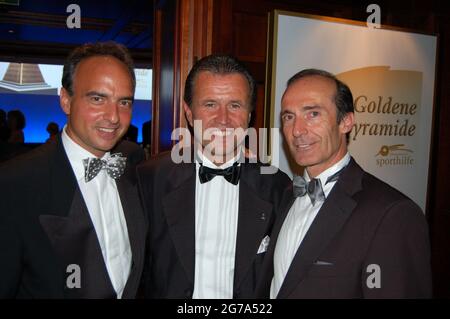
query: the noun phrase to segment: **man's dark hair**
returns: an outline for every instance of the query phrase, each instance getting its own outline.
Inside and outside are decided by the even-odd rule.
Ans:
[[[73,79],[77,67],[80,62],[85,59],[96,56],[111,56],[124,63],[127,68],[132,81],[133,92],[136,84],[133,61],[126,47],[113,41],[109,41],[107,42],[88,43],[74,49],[69,55],[66,61],[63,70],[62,85],[72,97],[73,93]]]
[[[287,81],[287,88],[288,88],[297,81],[303,78],[311,76],[320,76],[332,80],[336,85],[336,94],[334,98],[334,101],[337,108],[337,122],[340,123],[347,113],[354,113],[354,109],[353,98],[351,91],[347,85],[338,79],[332,74],[326,71],[318,69],[306,69],[297,73],[293,76]]]
[[[244,65],[234,57],[226,55],[209,55],[199,60],[192,68],[187,77],[184,92],[184,102],[191,108],[194,87],[197,76],[201,72],[209,72],[220,75],[239,74],[243,75],[247,81],[249,86],[249,92],[250,112],[254,109],[256,102],[256,83],[253,77]]]
[[[8,121],[15,120],[16,127],[13,129],[22,130],[25,128],[26,124],[26,120],[24,114],[19,110],[12,110],[7,113]]]
[[[59,133],[59,126],[58,124],[54,122],[50,122],[47,126],[47,132],[52,135],[55,135]]]

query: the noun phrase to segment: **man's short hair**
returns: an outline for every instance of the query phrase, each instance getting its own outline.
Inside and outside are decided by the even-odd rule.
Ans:
[[[73,79],[77,67],[80,62],[85,59],[96,56],[111,56],[124,63],[131,78],[133,91],[135,90],[136,80],[134,70],[134,63],[126,47],[113,41],[109,41],[107,42],[88,43],[74,49],[69,55],[66,61],[63,70],[62,83],[63,89],[64,87],[71,97],[73,94]]]
[[[334,101],[337,108],[337,122],[340,123],[347,113],[354,113],[354,109],[353,98],[350,88],[343,82],[336,78],[336,76],[326,71],[318,69],[305,69],[292,76],[287,82],[287,88],[299,80],[306,77],[313,76],[320,76],[332,80],[336,85],[336,94],[334,98]]]
[[[249,86],[249,94],[250,112],[254,109],[256,102],[256,81],[244,65],[234,57],[227,55],[209,55],[199,60],[192,68],[187,77],[184,92],[184,102],[191,108],[194,87],[197,76],[200,72],[209,72],[220,75],[239,74],[243,75],[247,81]]]
[[[14,119],[16,124],[16,127],[13,129],[22,130],[24,129],[26,125],[26,121],[25,116],[22,111],[18,110],[12,110],[7,113],[8,120],[10,120]]]

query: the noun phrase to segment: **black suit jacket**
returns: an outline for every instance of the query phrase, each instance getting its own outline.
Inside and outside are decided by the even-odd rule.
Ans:
[[[426,220],[420,208],[405,196],[382,181],[367,173],[352,159],[339,178],[320,210],[298,249],[278,294],[277,298],[425,298],[431,296],[431,280],[429,238]],[[257,294],[260,298],[269,297],[270,287],[273,276],[273,258],[276,241],[285,218],[295,199],[292,194],[292,186],[287,189],[287,199],[273,230],[271,243],[264,264],[264,273],[258,285]],[[380,275],[380,287],[375,286],[377,273]]]
[[[0,297],[35,298],[117,298],[109,278],[95,231],[72,168],[59,138],[57,143],[48,143],[21,157],[4,164],[0,169],[0,209]],[[135,165],[143,159],[143,153],[139,147],[127,142],[122,142],[112,152],[123,152],[127,159],[127,166],[124,174],[117,182],[119,192],[125,216],[132,253],[132,269],[121,298],[135,298],[143,266],[147,224],[138,195],[136,183]],[[80,267],[81,288],[68,288],[66,283],[75,272],[67,266],[74,264]]]
[[[138,179],[145,210],[149,215],[149,221],[150,225],[147,245],[148,249],[144,274],[145,296],[151,298],[191,298],[194,290],[195,256],[195,199],[196,171],[194,163],[173,164],[169,153],[157,158],[138,166]],[[290,180],[287,175],[279,171],[275,174],[269,175],[260,174],[261,164],[252,164],[246,163],[241,165],[241,175],[239,187],[239,206],[234,279],[234,298],[249,298],[254,297],[254,291],[261,264],[265,253],[257,254],[261,241],[270,233],[283,192]]]

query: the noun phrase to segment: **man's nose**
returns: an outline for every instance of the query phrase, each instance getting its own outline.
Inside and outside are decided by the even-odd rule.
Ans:
[[[107,104],[104,116],[105,120],[106,119],[110,122],[114,124],[117,124],[119,121],[119,108],[118,104],[114,102],[111,102]]]
[[[303,119],[299,118],[296,118],[293,127],[293,132],[292,132],[294,137],[298,137],[304,135],[306,135],[308,132],[306,123]]]
[[[216,119],[218,123],[224,125],[228,124],[229,118],[229,111],[227,107],[223,105],[219,107],[217,111]]]

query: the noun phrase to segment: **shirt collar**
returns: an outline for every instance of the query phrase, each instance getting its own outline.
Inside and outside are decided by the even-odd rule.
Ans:
[[[340,170],[347,166],[350,161],[351,158],[349,153],[347,152],[343,158],[335,164],[324,171],[317,176],[315,177],[321,181],[322,185],[325,185],[328,178],[339,171]],[[309,176],[306,169],[304,171],[304,176],[305,180],[309,182],[311,178]]]
[[[77,181],[84,179],[85,171],[83,160],[90,157],[98,158],[97,157],[82,147],[78,144],[67,134],[66,129],[67,125],[65,125],[62,131],[61,137],[64,148],[71,165],[76,177]],[[108,158],[110,156],[110,152],[106,152],[102,159]]]

